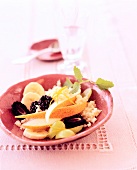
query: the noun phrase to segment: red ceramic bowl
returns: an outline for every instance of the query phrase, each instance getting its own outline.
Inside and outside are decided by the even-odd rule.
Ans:
[[[21,82],[10,87],[0,98],[0,115],[1,119],[0,121],[2,129],[9,135],[15,139],[26,144],[31,145],[47,146],[60,144],[63,143],[73,141],[80,138],[84,137],[90,134],[97,129],[102,125],[108,121],[112,114],[113,104],[113,99],[111,93],[107,90],[101,90],[92,82],[90,82],[82,84],[82,90],[83,90],[89,87],[93,89],[91,97],[91,100],[95,100],[98,109],[102,110],[102,111],[97,118],[97,121],[90,127],[85,129],[81,132],[71,137],[62,139],[54,140],[47,139],[43,140],[32,140],[24,137],[23,135],[23,131],[18,127],[14,124],[16,120],[12,114],[11,111],[11,106],[13,102],[21,100],[23,91],[25,86],[30,82],[35,81],[41,84],[45,89],[46,90],[53,87],[60,78],[62,85],[66,78],[67,77],[69,77],[71,81],[75,81],[75,78],[72,76],[57,74],[52,74],[50,75],[46,75]]]

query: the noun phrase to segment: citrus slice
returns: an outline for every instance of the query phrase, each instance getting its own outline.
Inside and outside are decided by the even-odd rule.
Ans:
[[[58,108],[64,107],[67,106],[72,105],[76,99],[76,96],[74,96],[66,100],[58,102],[55,102],[52,104],[50,106],[46,112],[45,118],[47,122],[48,121],[51,114],[53,112]]]
[[[38,131],[34,131],[30,129],[28,129],[26,128],[23,133],[24,136],[30,139],[34,139],[38,140],[46,138],[48,134],[48,132],[44,130]]]
[[[28,119],[33,118],[37,119],[35,118],[45,118],[46,111],[42,111],[40,112],[39,112],[28,114],[23,115],[15,116],[15,118],[27,118]]]
[[[57,121],[50,127],[48,136],[51,140],[59,131],[60,133],[60,131],[65,129],[65,124],[61,121]]]
[[[31,92],[39,94],[41,96],[45,94],[45,91],[42,85],[36,82],[31,82],[25,86],[24,90],[23,95],[28,94],[26,93]]]
[[[60,119],[56,119],[52,118],[54,119],[49,119],[49,120],[47,123],[45,119],[32,119],[22,124],[22,128],[26,128],[36,131],[42,130],[46,130],[48,128],[55,122]]]
[[[63,94],[63,91],[67,89],[67,87],[65,86],[63,87],[62,87],[51,97],[56,101],[58,101],[59,95]]]
[[[40,112],[32,113],[23,115],[15,116],[15,118],[29,118],[27,119],[34,118],[45,118],[46,111],[42,111]],[[60,103],[57,103],[57,108],[60,107],[71,105],[72,105],[73,102],[75,102],[76,98],[75,96],[71,98],[64,101]]]
[[[75,100],[76,100],[76,96],[74,96],[72,97],[67,99],[63,101],[57,102],[57,107],[56,108],[67,106],[74,104]]]
[[[58,118],[62,119],[66,117],[72,116],[81,112],[86,108],[87,104],[88,103],[84,101],[81,103],[72,105],[63,107],[57,108],[51,112],[50,117],[51,118]],[[47,117],[47,112],[46,115]]]
[[[55,137],[55,139],[67,138],[75,135],[75,134],[72,130],[68,129],[65,129],[63,130],[58,133],[57,134]]]

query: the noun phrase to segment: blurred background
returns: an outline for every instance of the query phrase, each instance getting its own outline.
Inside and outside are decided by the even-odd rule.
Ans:
[[[10,55],[12,58],[16,57],[21,56],[20,51],[22,51],[22,55],[26,53],[26,50],[31,44],[33,42],[49,38],[56,37],[56,27],[54,21],[55,4],[55,0],[1,0],[0,3],[0,48],[1,56]],[[117,29],[117,25],[120,25],[120,30],[116,30],[121,33],[121,38],[127,39],[127,44],[124,44],[125,48],[130,45],[131,51],[131,55],[134,55],[133,52],[136,48],[134,48],[137,43],[137,0],[79,0],[79,3],[90,11],[90,15],[89,34],[88,38],[91,39],[91,44],[92,42],[93,38],[95,42],[94,36],[100,36],[100,41],[106,36],[111,36],[112,39],[114,35],[100,34],[102,29],[106,30],[107,24],[111,22],[111,25],[115,25],[114,29]],[[17,47],[20,50],[16,50]],[[134,38],[133,36],[134,31]],[[26,42],[26,44],[23,43]]]
[[[113,56],[117,55],[121,56],[125,56],[127,61],[132,67],[132,69],[135,69],[136,61],[137,53],[137,0],[79,0],[79,5],[89,11],[90,15],[89,22],[87,29],[88,36],[87,39],[86,52],[86,56],[90,57],[90,65],[94,71],[98,70],[98,66],[97,63],[94,63],[94,57],[96,57],[96,61],[100,61],[100,71],[104,66],[101,65],[101,60],[108,60],[110,55],[113,54]],[[25,56],[28,54],[28,50],[32,43],[43,40],[52,38],[56,38],[57,34],[56,26],[54,17],[56,10],[55,4],[56,0],[0,0],[0,66],[2,71],[0,75],[5,74],[6,77],[8,75],[4,72],[12,72],[13,69],[18,69],[21,75],[24,68],[24,65],[19,66],[11,65],[10,69],[6,69],[6,65],[11,64],[11,61],[15,58]],[[17,81],[17,77],[15,76],[15,82],[13,76],[9,76],[7,84],[12,84]],[[120,81],[122,78],[122,73],[118,75]],[[102,76],[101,71],[95,76]],[[119,71],[121,66],[119,64]],[[134,70],[133,74],[137,72]],[[108,46],[108,41],[109,43],[109,49]],[[104,73],[104,75],[108,73]],[[136,75],[132,76],[136,77]]]

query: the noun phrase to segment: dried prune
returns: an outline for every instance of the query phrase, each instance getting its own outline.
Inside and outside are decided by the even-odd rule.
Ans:
[[[17,101],[13,103],[11,107],[12,107],[12,113],[16,116],[20,115],[29,114],[30,112],[24,104],[18,101]]]
[[[76,115],[68,117],[67,117],[61,120],[64,122],[64,123],[67,129],[68,128],[72,128],[78,126],[83,125],[87,123],[85,119],[83,119],[83,118],[80,114],[76,114]]]

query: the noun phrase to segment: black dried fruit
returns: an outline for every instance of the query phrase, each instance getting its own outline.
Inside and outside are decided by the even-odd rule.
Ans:
[[[29,114],[30,112],[24,104],[18,101],[17,101],[13,103],[11,107],[12,107],[12,113],[16,116],[20,115]]]
[[[43,111],[49,108],[49,105],[53,103],[54,101],[51,96],[43,95],[45,96],[42,96],[38,102],[41,110]]]
[[[66,127],[67,128],[71,128],[82,125],[87,124],[86,120],[84,119],[83,118],[80,114],[78,114],[76,115],[64,118],[62,121],[63,121]]]
[[[39,103],[38,101],[34,101],[36,102],[32,102],[30,107],[30,111],[31,113],[35,113],[37,109],[39,106],[38,107]]]

